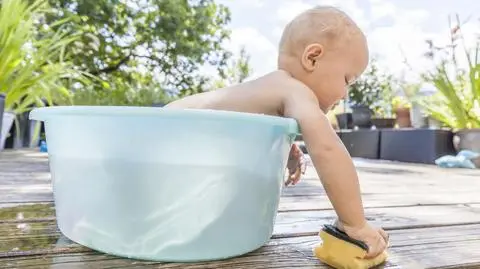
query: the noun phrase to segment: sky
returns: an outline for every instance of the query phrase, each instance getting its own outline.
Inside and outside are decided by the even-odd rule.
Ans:
[[[415,81],[419,72],[429,67],[429,63],[423,55],[427,49],[425,40],[429,38],[442,43],[448,42],[449,32],[448,16],[458,14],[461,20],[468,20],[462,28],[468,44],[474,44],[475,32],[480,33],[480,0],[333,0],[218,0],[216,1],[229,7],[232,14],[232,20],[228,27],[232,30],[231,38],[227,44],[229,49],[236,52],[244,45],[251,58],[250,63],[254,71],[250,78],[254,78],[275,70],[276,66],[277,48],[280,37],[284,27],[292,18],[304,10],[316,5],[332,5],[340,8],[353,18],[367,36],[371,56],[376,58],[381,66],[388,72],[398,76],[404,76],[406,80]],[[413,72],[402,62],[406,58]]]

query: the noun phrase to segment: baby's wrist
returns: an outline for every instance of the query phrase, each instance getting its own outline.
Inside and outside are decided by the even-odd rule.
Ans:
[[[361,220],[353,223],[346,222],[340,219],[337,219],[335,222],[335,226],[339,228],[341,230],[346,231],[359,230],[364,228],[368,223],[366,219]]]

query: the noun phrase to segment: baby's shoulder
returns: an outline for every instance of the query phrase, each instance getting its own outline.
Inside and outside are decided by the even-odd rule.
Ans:
[[[281,84],[280,91],[282,92],[284,116],[290,117],[294,117],[299,116],[300,112],[304,111],[315,110],[315,111],[319,108],[318,104],[318,100],[316,96],[312,90],[305,84],[298,80],[292,77],[284,79]]]

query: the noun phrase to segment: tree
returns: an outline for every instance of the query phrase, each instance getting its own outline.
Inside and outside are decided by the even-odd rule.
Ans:
[[[82,38],[68,49],[74,55],[75,63],[88,73],[95,75],[110,83],[116,83],[118,89],[120,81],[128,85],[138,82],[137,77],[150,77],[158,87],[175,89],[179,94],[189,94],[203,91],[208,79],[197,72],[202,65],[213,65],[222,76],[225,71],[225,66],[231,54],[221,46],[223,41],[228,38],[230,33],[225,27],[230,20],[230,12],[225,6],[217,4],[212,0],[143,0],[139,1],[129,0],[48,0],[55,9],[54,14],[47,17],[47,21],[56,21],[66,18],[73,18],[67,29],[71,33],[79,32]],[[107,89],[105,83],[95,85],[94,90],[99,91]],[[147,85],[152,85],[152,81],[146,80]]]
[[[251,74],[252,70],[249,63],[250,57],[246,52],[245,48],[243,46],[240,50],[240,53],[238,59],[235,59],[228,62],[226,66],[226,71],[222,75],[220,79],[214,82],[214,89],[222,88],[228,86],[244,82]]]

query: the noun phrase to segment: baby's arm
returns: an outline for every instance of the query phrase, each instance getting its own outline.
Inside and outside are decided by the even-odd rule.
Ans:
[[[333,129],[325,113],[320,109],[317,99],[310,90],[300,89],[296,89],[296,94],[285,101],[284,108],[284,113],[286,117],[290,117],[296,119],[300,127],[303,138],[308,151],[317,172],[329,198],[338,216],[340,223],[340,228],[344,228],[347,233],[356,239],[364,241],[371,248],[369,252],[369,257],[373,257],[383,251],[386,245],[385,243],[387,235],[381,230],[374,229],[367,222],[364,214],[358,178],[355,167],[351,158],[343,144]]]
[[[308,96],[296,96],[287,101],[284,111],[286,117],[290,117],[296,119],[300,127],[303,138],[314,167],[317,171],[328,196],[341,222],[353,226],[361,226],[365,225],[365,219],[357,174],[353,162],[343,144],[333,129],[327,117],[321,109],[315,99],[307,95]]]

